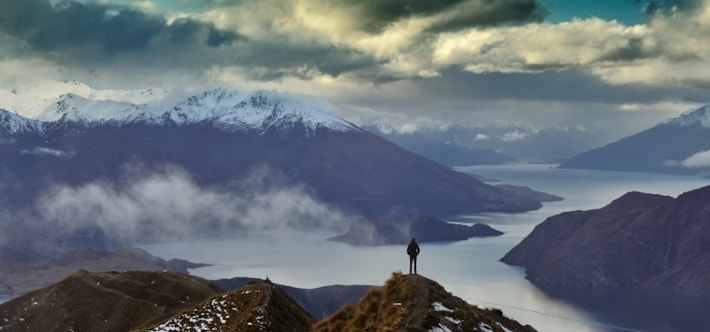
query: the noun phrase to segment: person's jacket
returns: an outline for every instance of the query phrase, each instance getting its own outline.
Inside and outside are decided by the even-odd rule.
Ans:
[[[413,256],[419,255],[420,249],[417,243],[413,241],[411,242],[410,242],[407,248],[407,251],[408,255]]]

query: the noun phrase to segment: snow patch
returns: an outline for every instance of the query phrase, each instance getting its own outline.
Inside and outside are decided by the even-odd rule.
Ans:
[[[445,316],[444,318],[450,322],[454,324],[458,325],[463,321],[453,318],[454,317]]]
[[[479,325],[479,327],[480,331],[485,332],[492,332],[494,331],[492,327],[482,322]]]
[[[224,326],[228,321],[231,316],[230,312],[238,311],[235,305],[227,299],[226,293],[219,298],[213,299],[209,302],[182,314],[175,318],[165,322],[154,328],[147,331],[156,332],[172,332],[183,331],[206,332],[215,330],[215,325]]]
[[[453,312],[453,310],[445,306],[440,302],[435,302],[432,304],[435,311],[440,312]]]
[[[704,105],[696,110],[684,113],[678,117],[667,120],[662,124],[669,125],[676,125],[682,127],[689,127],[699,123],[702,126],[706,128],[710,128],[710,105]]]
[[[442,325],[439,325],[434,327],[429,331],[432,332],[452,332],[452,330],[447,327]]]

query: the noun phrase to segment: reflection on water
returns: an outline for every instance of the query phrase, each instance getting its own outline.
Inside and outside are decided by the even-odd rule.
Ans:
[[[524,271],[520,268],[508,266],[498,261],[504,254],[523,239],[539,223],[549,216],[566,211],[600,208],[626,192],[634,190],[675,196],[686,191],[710,184],[710,180],[688,177],[634,173],[563,170],[554,169],[547,165],[506,165],[502,166],[481,166],[460,168],[486,177],[500,179],[504,183],[529,186],[535,189],[564,197],[565,201],[546,203],[540,210],[519,214],[490,213],[472,216],[457,216],[448,219],[463,223],[484,222],[506,233],[500,237],[473,239],[455,243],[421,244],[422,250],[419,259],[419,271],[425,276],[437,281],[454,294],[473,304],[485,307],[499,307],[507,315],[525,324],[529,324],[541,331],[627,331],[637,325],[630,321],[618,320],[588,305],[546,294],[524,279]],[[211,263],[215,266],[191,270],[193,274],[210,279],[231,278],[236,276],[268,278],[276,282],[306,288],[311,288],[333,284],[359,284],[382,285],[393,271],[405,271],[409,266],[404,246],[356,247],[323,240],[335,234],[312,234],[286,235],[213,241],[199,241],[142,246],[150,252],[167,259],[182,258],[197,262]]]

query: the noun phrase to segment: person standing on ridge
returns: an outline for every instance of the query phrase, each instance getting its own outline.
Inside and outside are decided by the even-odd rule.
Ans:
[[[413,237],[407,248],[407,254],[409,255],[410,259],[409,274],[412,274],[412,264],[414,267],[414,274],[417,274],[417,257],[420,252],[420,249],[414,237]]]

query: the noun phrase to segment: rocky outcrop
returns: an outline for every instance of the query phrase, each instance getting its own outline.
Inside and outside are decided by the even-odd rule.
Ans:
[[[603,208],[595,210],[566,212],[549,218],[535,228],[532,233],[502,258],[505,263],[527,267],[527,277],[537,284],[554,288],[595,289],[631,288],[674,293],[710,298],[710,203],[710,186],[685,193],[676,198],[636,192],[627,193]]]
[[[449,293],[435,281],[419,275],[404,275],[396,272],[381,288],[374,288],[369,292],[355,305],[345,306],[337,312],[314,326],[313,330],[318,332],[341,331],[450,331],[454,332],[465,331],[536,331],[530,326],[521,324],[504,316],[499,309],[481,309]]]

